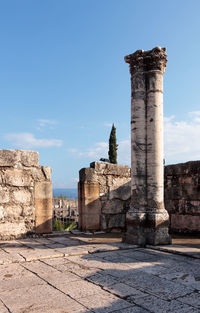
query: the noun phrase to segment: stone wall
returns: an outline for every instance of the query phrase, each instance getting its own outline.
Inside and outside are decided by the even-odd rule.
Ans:
[[[130,170],[128,166],[116,165],[105,163],[95,162],[90,164],[90,168],[84,168],[80,170],[79,195],[79,226],[84,230],[105,230],[103,231],[119,230],[123,231],[125,228],[125,216],[130,204],[130,194],[131,190],[130,183]],[[191,233],[200,233],[200,161],[193,161],[189,162],[165,166],[164,192],[165,208],[168,212],[170,217],[170,232]]]
[[[190,162],[173,165],[169,165],[165,167],[165,206],[170,216],[170,228],[171,232],[184,232],[191,233],[196,232],[200,233],[200,161],[190,161]]]
[[[39,154],[33,151],[13,150],[0,150],[0,239],[9,239],[27,235],[28,234],[38,232],[36,233],[50,232],[52,228],[52,196],[51,173],[51,167],[39,166]]]
[[[128,210],[130,201],[130,190],[131,192],[130,183],[130,169],[128,166],[111,164],[107,163],[94,162],[90,164],[90,168],[84,168],[80,170],[79,175],[79,227],[83,230],[121,231],[125,230],[125,221],[126,211]]]

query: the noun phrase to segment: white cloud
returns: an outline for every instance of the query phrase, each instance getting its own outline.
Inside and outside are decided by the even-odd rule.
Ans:
[[[38,139],[31,133],[14,133],[10,134],[7,134],[4,136],[7,141],[11,142],[12,145],[17,146],[22,148],[26,148],[28,149],[32,148],[45,147],[60,147],[62,144],[62,140],[56,139]]]
[[[192,160],[200,160],[200,111],[194,111],[188,113],[188,121],[176,121],[175,116],[167,117],[164,118],[164,155],[166,164],[170,164],[184,162]],[[98,160],[102,157],[108,158],[108,143],[104,142],[100,142],[102,143],[97,143],[92,147],[83,152],[78,149],[70,149],[70,152],[79,157],[92,158]],[[126,164],[130,165],[131,158],[130,147],[131,146],[130,139],[128,139],[118,142],[118,164]]]
[[[56,125],[57,123],[58,122],[54,120],[44,119],[38,119],[37,121],[39,122],[39,126],[42,127],[49,125]]]
[[[56,124],[59,123],[55,120],[45,119],[38,119],[37,122],[39,125],[36,129],[40,131],[45,128],[48,127],[50,129],[54,129]]]
[[[189,113],[188,115],[190,119],[189,121],[176,121],[174,116],[164,119],[164,139],[165,155],[166,163],[174,163],[185,162],[191,160],[196,160],[200,159],[200,111],[194,111]]]
[[[189,112],[189,115],[195,122],[200,123],[200,111],[191,111],[193,112]]]
[[[84,158],[91,158],[94,160],[98,160],[101,158],[108,158],[108,148],[109,150],[108,143],[106,142],[101,142],[94,144],[94,146],[90,148],[85,151],[80,151],[79,149],[73,148],[69,149],[69,153],[70,151],[75,156],[79,158],[83,157]],[[125,141],[120,141],[118,144],[118,163],[123,164],[129,164],[130,166],[130,140],[123,140]]]
[[[92,147],[88,149],[85,151],[80,151],[79,149],[73,148],[69,149],[69,151],[77,157],[92,158],[97,159],[102,157],[106,157],[107,155],[108,147],[108,143],[104,142],[100,142],[98,143],[97,143]]]
[[[113,124],[113,123],[106,122],[105,121],[104,126],[107,127],[111,128]]]

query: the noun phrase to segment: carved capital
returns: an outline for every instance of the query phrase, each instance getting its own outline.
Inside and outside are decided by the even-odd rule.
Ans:
[[[156,47],[154,49],[146,51],[142,50],[137,50],[135,53],[125,56],[124,61],[130,65],[130,73],[133,74],[137,72],[146,72],[154,70],[160,70],[163,74],[166,68],[167,59],[166,48]]]

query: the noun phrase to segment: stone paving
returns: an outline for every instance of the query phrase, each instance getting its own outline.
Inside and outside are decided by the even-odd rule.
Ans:
[[[192,257],[161,251],[162,248],[155,247],[143,248],[119,242],[99,243],[80,236],[60,236],[46,238],[24,239],[6,242],[0,242],[0,313],[110,313],[141,313],[156,312],[196,313],[200,312],[200,262],[197,252],[192,251]]]

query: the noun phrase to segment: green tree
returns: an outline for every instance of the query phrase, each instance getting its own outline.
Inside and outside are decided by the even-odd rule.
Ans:
[[[116,129],[113,123],[112,127],[109,140],[109,152],[108,150],[109,159],[110,163],[115,164],[117,164],[117,149],[118,147],[116,137]]]

